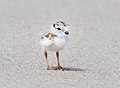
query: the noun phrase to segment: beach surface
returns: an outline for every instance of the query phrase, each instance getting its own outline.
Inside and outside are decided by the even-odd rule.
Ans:
[[[120,0],[0,0],[0,88],[120,88]],[[60,20],[67,22],[71,26],[70,30],[70,36],[69,41],[63,51],[60,51],[60,65],[70,70],[61,71],[57,70],[58,71],[50,71],[46,70],[46,65],[44,57],[44,51],[40,45],[39,41],[42,35],[46,32],[50,31],[52,24]],[[49,51],[49,61],[51,66],[56,66],[56,60],[55,53]]]

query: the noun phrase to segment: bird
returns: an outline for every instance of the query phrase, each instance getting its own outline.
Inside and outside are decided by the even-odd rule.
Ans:
[[[64,68],[60,65],[59,55],[60,57],[59,53],[62,49],[63,51],[63,49],[66,45],[69,38],[69,33],[68,29],[70,29],[70,28],[69,24],[67,24],[63,21],[58,21],[54,23],[53,22],[50,32],[46,33],[41,37],[40,42],[42,46],[44,49],[44,56],[47,67],[47,70],[60,70],[64,71],[66,69]],[[57,61],[57,67],[52,67],[49,65],[48,58],[48,53],[49,51],[54,52],[56,53]]]

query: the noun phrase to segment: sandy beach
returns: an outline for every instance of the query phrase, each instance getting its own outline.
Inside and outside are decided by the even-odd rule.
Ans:
[[[120,88],[120,0],[50,0],[0,0],[0,88]],[[39,42],[41,35],[50,30],[52,24],[59,20],[65,21],[65,22],[70,24],[71,27],[70,32],[70,36],[69,41],[67,45],[64,50],[60,52],[60,60],[61,66],[70,69],[63,71],[50,71],[46,70],[46,66],[44,58],[43,50]],[[49,52],[49,61],[52,66],[56,66],[56,60],[55,53]]]

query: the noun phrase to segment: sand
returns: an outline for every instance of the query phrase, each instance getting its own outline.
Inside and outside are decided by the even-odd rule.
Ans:
[[[120,88],[120,0],[0,0],[0,88]],[[39,45],[39,41],[42,34],[50,30],[51,25],[58,20],[62,20],[71,25],[70,34],[70,38],[68,43],[64,50],[60,52],[60,60],[61,66],[68,68],[70,70],[60,71],[50,71],[46,70],[46,66],[44,58],[43,53],[42,47]],[[56,66],[56,60],[55,53],[49,52],[49,61],[52,66]]]

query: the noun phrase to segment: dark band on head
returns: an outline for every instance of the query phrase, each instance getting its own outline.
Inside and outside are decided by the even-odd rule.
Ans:
[[[55,27],[55,24],[53,24],[53,27]]]

